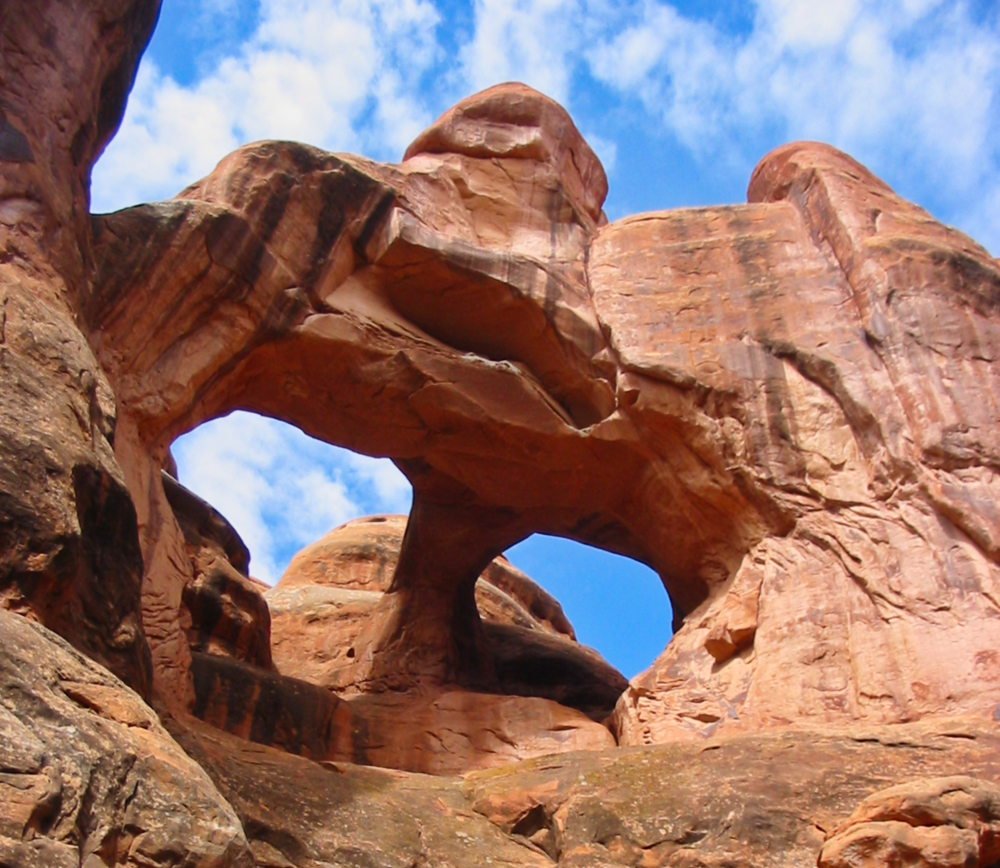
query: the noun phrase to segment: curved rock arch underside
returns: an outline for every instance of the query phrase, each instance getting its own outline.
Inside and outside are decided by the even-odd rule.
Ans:
[[[1000,754],[1000,265],[981,246],[902,199],[852,158],[820,143],[789,144],[764,157],[749,182],[748,204],[658,212],[607,223],[604,170],[561,106],[523,85],[501,85],[465,100],[432,125],[393,166],[284,141],[246,145],[171,201],[89,215],[89,170],[119,124],[139,58],[157,18],[156,0],[13,0],[0,6],[0,594],[0,736],[0,803],[0,864],[365,865],[377,864],[772,865],[894,864],[899,853],[925,853],[923,864],[991,866],[1000,856]],[[170,442],[203,422],[240,408],[276,417],[330,443],[393,460],[414,486],[409,520],[347,526],[304,553],[280,585],[265,594],[248,576],[246,549],[224,519],[167,475]],[[560,535],[638,559],[659,572],[675,609],[675,636],[658,660],[629,684],[574,639],[557,603],[497,556],[533,532]],[[322,603],[361,614],[334,636],[268,632]],[[444,774],[436,783],[364,764]],[[582,748],[596,750],[511,766],[518,759]],[[369,565],[333,570],[348,548]],[[908,784],[911,778],[959,773],[974,776]],[[460,781],[447,775],[502,765]]]

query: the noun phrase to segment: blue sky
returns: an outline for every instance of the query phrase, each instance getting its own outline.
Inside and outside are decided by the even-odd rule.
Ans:
[[[388,161],[397,160],[416,134],[462,96],[501,81],[522,80],[564,103],[604,163],[611,186],[606,208],[611,220],[639,211],[744,201],[749,176],[762,155],[790,139],[819,139],[847,150],[905,196],[1000,254],[1000,3],[932,0],[769,0],[703,3],[638,0],[164,0],[161,20],[145,58],[119,135],[94,170],[92,198],[95,212],[170,197],[242,143],[265,138],[293,139]],[[256,573],[273,582],[293,551],[345,518],[371,511],[406,511],[410,491],[392,466],[311,442],[293,429],[241,414],[199,429],[176,447],[183,479],[226,513],[248,541]],[[645,568],[561,543],[534,539],[510,556],[560,597],[581,635],[630,676],[650,662],[670,635],[663,590]]]

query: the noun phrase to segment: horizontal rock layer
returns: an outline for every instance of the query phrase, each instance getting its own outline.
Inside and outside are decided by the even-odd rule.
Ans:
[[[477,866],[492,863],[523,866],[646,866],[650,868],[814,866],[826,838],[869,796],[898,781],[945,774],[958,767],[988,781],[1000,776],[1000,744],[996,730],[977,721],[957,720],[938,727],[924,723],[865,729],[852,733],[824,730],[710,739],[704,742],[566,754],[467,775],[464,779],[430,778],[336,763],[320,764],[242,741],[193,721],[174,734],[217,781],[247,829],[259,865],[338,864]]]

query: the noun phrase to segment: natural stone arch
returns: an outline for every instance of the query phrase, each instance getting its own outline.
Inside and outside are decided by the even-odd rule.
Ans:
[[[631,419],[615,409],[618,372],[587,292],[582,257],[602,218],[603,172],[561,108],[537,94],[513,85],[474,99],[438,125],[457,153],[416,154],[398,170],[283,143],[251,146],[226,159],[214,175],[172,202],[108,215],[98,223],[98,255],[104,266],[88,311],[115,377],[135,452],[161,454],[171,438],[204,419],[239,407],[281,418],[328,442],[394,458],[415,485],[414,507],[391,600],[400,613],[386,619],[387,663],[373,668],[373,679],[406,680],[396,658],[451,680],[471,665],[475,679],[489,676],[475,656],[476,636],[469,608],[471,583],[492,558],[531,531],[566,535],[635,557],[664,575],[679,609],[693,608],[705,595],[704,560],[715,579],[735,567],[746,531],[722,532],[735,515],[758,536],[762,524],[736,485],[713,493],[696,507],[708,520],[692,522],[689,509],[674,509],[681,486],[657,451],[689,452],[681,441],[652,446]],[[462,196],[497,197],[518,233],[476,225],[477,211],[461,205]],[[461,144],[466,114],[478,122],[492,111],[490,155]],[[473,626],[471,636],[458,631],[445,649],[432,640],[453,610],[466,612],[454,622]],[[409,320],[398,312],[422,293],[428,302]],[[463,195],[461,179],[478,175],[484,190]],[[407,624],[407,649],[394,649],[399,622]],[[490,314],[507,323],[507,331],[491,333]],[[120,438],[123,465],[131,452]]]
[[[957,682],[930,657],[910,653],[918,627],[894,614],[913,605],[901,574],[931,603],[926,618],[943,643],[954,628],[938,612],[958,608],[990,646],[996,629],[989,587],[996,582],[998,534],[990,520],[999,413],[971,384],[995,381],[997,265],[983,250],[900,199],[849,157],[824,146],[791,145],[765,158],[752,178],[749,205],[642,215],[605,226],[600,166],[558,105],[513,84],[471,98],[443,117],[395,167],[271,142],[243,148],[173,202],[133,209],[96,220],[98,279],[86,312],[123,410],[116,450],[134,492],[157,498],[148,460],[189,425],[238,407],[273,415],[331,442],[394,459],[414,485],[414,506],[396,576],[362,680],[376,690],[427,680],[480,683],[491,678],[470,600],[475,577],[494,555],[533,531],[566,536],[636,558],[657,570],[685,624],[658,665],[619,707],[619,735],[627,741],[670,740],[728,727],[788,725],[792,720],[907,719],[951,702],[972,711],[987,703],[979,674]],[[171,580],[165,571],[143,594],[153,636],[158,612],[171,617]],[[146,519],[147,578],[157,575],[157,550],[166,538]],[[162,639],[153,642],[162,671],[185,652]],[[949,325],[915,340],[909,322],[929,316]],[[955,649],[954,668],[973,672],[976,650]]]

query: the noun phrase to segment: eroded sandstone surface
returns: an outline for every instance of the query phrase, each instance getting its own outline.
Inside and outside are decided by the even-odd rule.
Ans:
[[[396,165],[279,141],[245,145],[171,201],[90,216],[89,171],[116,128],[160,3],[154,0],[9,0],[0,6],[0,659],[3,747],[0,865],[272,865],[673,865],[991,865],[995,860],[1000,650],[1000,264],[975,242],[902,199],[850,157],[822,144],[792,143],[764,157],[750,180],[748,204],[638,215],[610,224],[601,210],[608,184],[598,160],[561,107],[523,85],[502,85],[462,101],[419,137]],[[165,476],[172,440],[204,421],[239,408],[281,418],[326,441],[394,460],[414,485],[413,509],[381,572],[346,564],[267,593],[249,577],[245,548],[211,506],[190,499]],[[579,683],[614,685],[614,677],[575,645],[558,609],[495,559],[532,532],[557,534],[638,559],[659,572],[676,611],[675,636],[659,658],[622,691],[606,728]],[[323,637],[293,622],[332,588],[355,608]],[[598,748],[455,777],[491,750],[505,761],[579,747]],[[413,731],[466,745],[433,752],[402,737]],[[575,675],[538,677],[541,659],[576,665]],[[556,732],[600,732],[604,743],[554,742]],[[446,773],[438,777],[361,767],[366,763]]]
[[[318,761],[348,762],[440,775],[497,767],[520,759],[576,750],[597,750],[615,746],[609,719],[628,682],[593,650],[578,645],[559,603],[502,557],[491,562],[476,585],[476,603],[493,667],[491,679],[450,684],[422,684],[403,691],[365,692],[350,680],[356,659],[372,654],[372,639],[381,632],[379,604],[392,579],[406,526],[406,516],[374,516],[347,522],[298,554],[274,589],[248,593],[244,550],[233,542],[235,532],[218,514],[211,536],[229,541],[243,572],[215,548],[214,574],[241,576],[242,585],[228,579],[218,594],[207,594],[204,576],[198,572],[185,589],[184,599],[201,601],[189,608],[195,716],[229,733]],[[273,649],[273,664],[226,640],[236,625],[255,624],[259,644]],[[199,503],[174,481],[167,481],[171,503]],[[199,533],[193,559],[204,559],[205,537]],[[255,617],[262,607],[270,619]],[[192,525],[190,514],[181,524]]]
[[[23,617],[0,610],[0,865],[45,868],[74,868],[81,865],[161,866],[165,865],[250,867],[254,864],[242,825],[205,772],[166,733],[154,711],[108,670],[76,651],[58,636]]]

